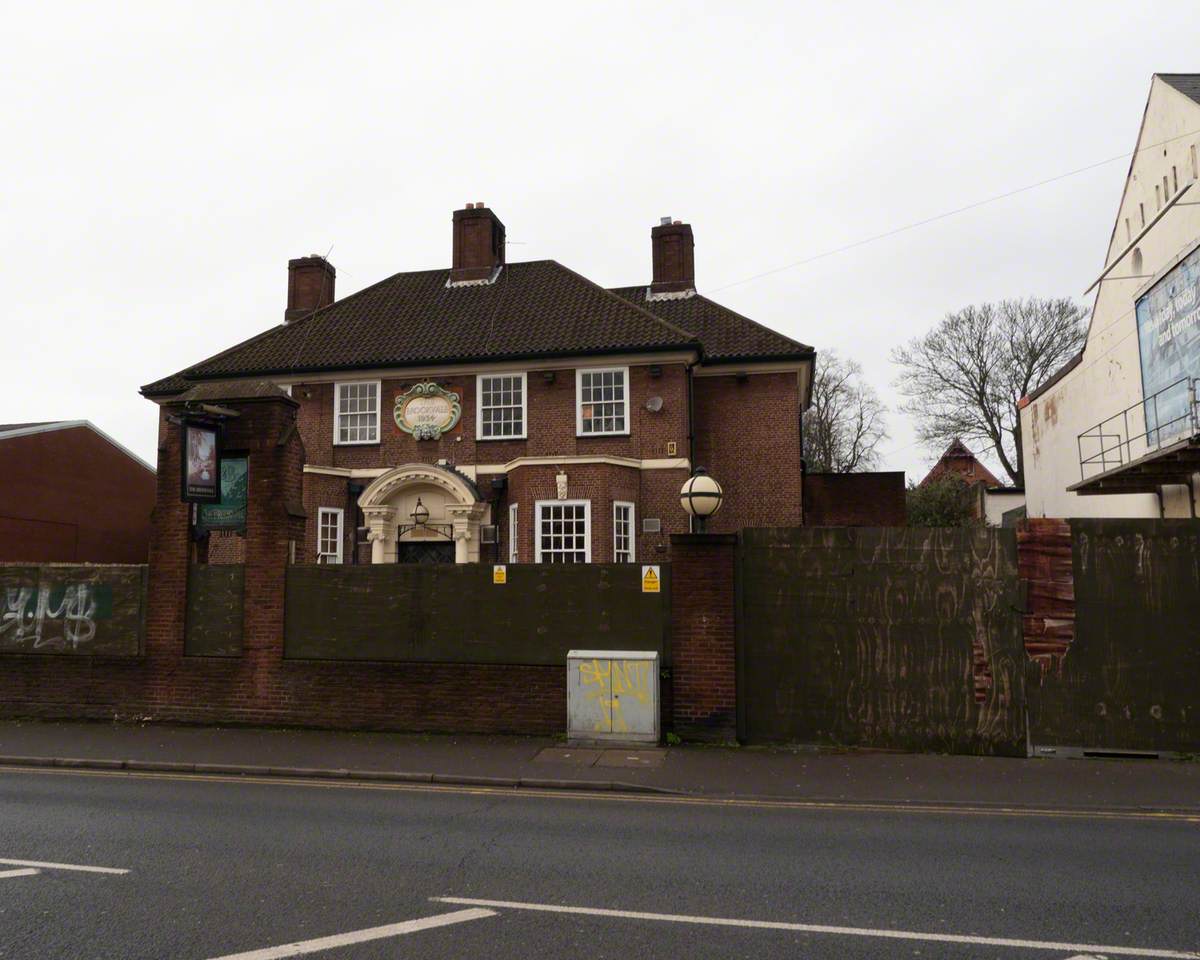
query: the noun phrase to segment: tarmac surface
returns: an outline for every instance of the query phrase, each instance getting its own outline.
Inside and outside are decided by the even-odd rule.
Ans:
[[[121,958],[125,960],[271,960],[294,956],[362,960],[403,957],[773,958],[1182,957],[1200,956],[1200,814],[1126,810],[1115,817],[1096,813],[931,803],[863,805],[686,795],[597,792],[154,771],[24,767],[0,769],[0,959]]]

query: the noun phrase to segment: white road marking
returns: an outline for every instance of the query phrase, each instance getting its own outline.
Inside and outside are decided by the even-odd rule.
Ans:
[[[892,930],[781,922],[734,919],[569,906],[453,897],[433,897],[433,901],[451,904],[487,907],[499,910],[519,910],[689,924],[778,930],[837,935],[1047,950],[1067,952],[1102,953],[1107,955],[1164,958],[1171,960],[1198,960],[1200,953],[1164,949],[1072,943]]]
[[[131,871],[126,869],[48,862],[43,862],[0,858],[0,864],[25,867],[108,874],[124,875]]]
[[[349,945],[398,936],[496,915],[495,911],[488,909],[467,909],[415,920],[412,920],[330,936],[222,956],[212,960],[276,960],[333,949]]]
[[[17,869],[6,871],[0,871],[0,879],[5,878],[29,876],[40,874],[40,870],[31,868]]]

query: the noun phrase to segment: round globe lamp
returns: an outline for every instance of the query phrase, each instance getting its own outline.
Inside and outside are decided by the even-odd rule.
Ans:
[[[694,532],[703,533],[708,519],[720,509],[723,498],[722,486],[702,468],[697,468],[693,474],[683,485],[680,492],[680,502],[684,510],[693,520]]]

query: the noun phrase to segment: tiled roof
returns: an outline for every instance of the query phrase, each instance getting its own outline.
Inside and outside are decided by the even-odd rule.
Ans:
[[[191,367],[141,388],[147,396],[177,395],[202,380],[256,376],[290,376],[296,373],[643,351],[700,348],[707,363],[802,359],[812,355],[812,348],[788,338],[700,295],[648,300],[646,286],[606,290],[557,263],[549,260],[506,265],[493,283],[448,287],[448,270],[400,273],[347,297],[303,319],[271,329]]]
[[[664,320],[693,333],[703,344],[705,363],[717,363],[752,360],[795,359],[813,355],[813,348],[784,336],[699,294],[647,299],[648,286],[616,288],[611,292],[648,310]]]
[[[1178,91],[1200,104],[1200,74],[1192,74],[1157,74],[1163,81]]]
[[[482,362],[524,358],[697,348],[694,335],[613,294],[552,260],[506,264],[493,283],[448,287],[449,270],[398,273],[293,323],[276,327],[178,373],[141,388],[145,395],[177,394],[193,380],[446,363]]]
[[[192,386],[176,398],[180,402],[188,402],[250,400],[281,397],[288,398],[288,393],[277,385],[268,381],[254,380],[231,383],[222,383],[202,382]]]

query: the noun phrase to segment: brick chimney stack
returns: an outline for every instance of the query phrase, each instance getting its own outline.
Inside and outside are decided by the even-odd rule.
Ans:
[[[289,260],[287,304],[285,311],[285,323],[290,323],[334,302],[336,269],[322,256],[312,255],[307,257]]]
[[[664,216],[658,226],[651,228],[653,277],[650,289],[652,293],[669,293],[691,291],[695,290],[694,241],[691,225]]]
[[[466,203],[466,208],[453,212],[453,242],[451,282],[483,280],[490,278],[497,267],[505,263],[505,229],[503,223],[482,203]]]

